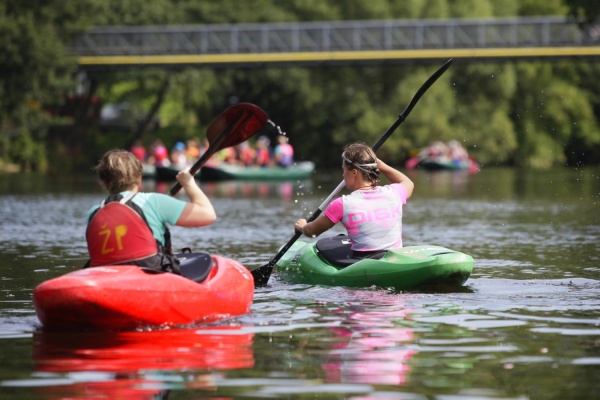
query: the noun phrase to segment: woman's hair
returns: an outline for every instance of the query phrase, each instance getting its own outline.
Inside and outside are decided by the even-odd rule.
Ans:
[[[132,188],[140,183],[142,176],[142,164],[131,152],[120,149],[115,149],[106,152],[95,169],[101,182],[110,194],[116,194]]]
[[[342,159],[346,166],[352,169],[356,169],[360,171],[365,179],[369,180],[373,186],[379,181],[379,175],[380,171],[377,167],[377,158],[373,150],[369,146],[362,142],[354,142],[356,143],[351,143],[345,146],[342,155]]]

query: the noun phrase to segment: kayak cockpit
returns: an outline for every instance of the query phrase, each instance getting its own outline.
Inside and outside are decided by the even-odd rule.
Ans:
[[[195,253],[184,253],[176,255],[180,262],[180,269],[181,275],[196,282],[201,283],[208,277],[213,266],[213,261],[210,254],[201,252]]]
[[[317,254],[329,263],[339,268],[343,268],[351,265],[365,258],[374,259],[380,259],[384,257],[387,252],[386,250],[371,253],[362,257],[356,257],[352,252],[350,238],[346,235],[340,235],[332,237],[320,239],[316,243]]]
[[[213,261],[211,255],[207,253],[199,252],[194,253],[188,252],[176,254],[176,258],[180,261],[180,271],[181,275],[195,282],[200,283],[204,282],[208,277],[213,266]],[[140,267],[145,273],[152,274],[156,274],[167,273],[162,271],[151,268]]]

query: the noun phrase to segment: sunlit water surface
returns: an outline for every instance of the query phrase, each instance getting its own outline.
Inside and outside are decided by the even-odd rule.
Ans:
[[[214,324],[159,331],[110,333],[76,332],[51,333],[41,330],[30,299],[36,284],[79,268],[85,261],[84,220],[87,209],[104,196],[93,178],[56,178],[40,176],[0,176],[0,395],[1,399],[111,398],[162,399],[233,398],[340,398],[459,399],[597,399],[600,371],[600,223],[599,218],[600,186],[599,169],[528,171],[488,168],[478,174],[414,172],[415,193],[404,209],[404,245],[435,244],[471,254],[476,260],[475,270],[464,287],[438,291],[398,293],[384,288],[349,289],[337,287],[290,285],[279,281],[275,272],[268,287],[257,289],[251,314]],[[264,264],[292,237],[294,220],[309,215],[340,181],[338,170],[329,175],[321,174],[312,181],[277,183],[229,182],[202,186],[215,204],[220,219],[213,226],[200,229],[172,228],[174,245],[225,255],[254,268]],[[147,182],[146,190],[168,191],[170,184]],[[331,234],[344,232],[336,227]]]

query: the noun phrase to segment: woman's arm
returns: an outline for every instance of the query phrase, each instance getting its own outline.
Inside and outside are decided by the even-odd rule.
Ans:
[[[190,173],[188,167],[178,173],[176,177],[177,181],[179,182],[189,198],[190,202],[186,204],[179,218],[175,224],[179,226],[190,227],[196,227],[209,225],[216,221],[217,217],[216,213],[212,204],[208,198],[200,188],[194,178]]]
[[[294,227],[296,231],[303,234],[308,237],[314,237],[318,236],[322,233],[332,228],[335,224],[325,215],[321,215],[315,220],[309,223],[304,219],[300,219],[296,222]]]
[[[411,179],[401,172],[390,166],[381,160],[377,158],[377,167],[386,178],[392,183],[401,183],[406,187],[407,191],[407,198],[410,198],[414,188],[414,184]]]

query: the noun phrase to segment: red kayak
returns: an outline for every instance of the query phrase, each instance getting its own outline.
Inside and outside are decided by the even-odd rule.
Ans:
[[[136,266],[106,266],[81,269],[47,281],[36,287],[33,293],[33,303],[38,317],[45,328],[58,329],[124,330],[139,328],[183,325],[199,322],[210,322],[247,313],[250,309],[254,293],[254,282],[251,274],[240,262],[220,256],[203,253],[180,254],[182,276],[169,273],[145,270]]]

